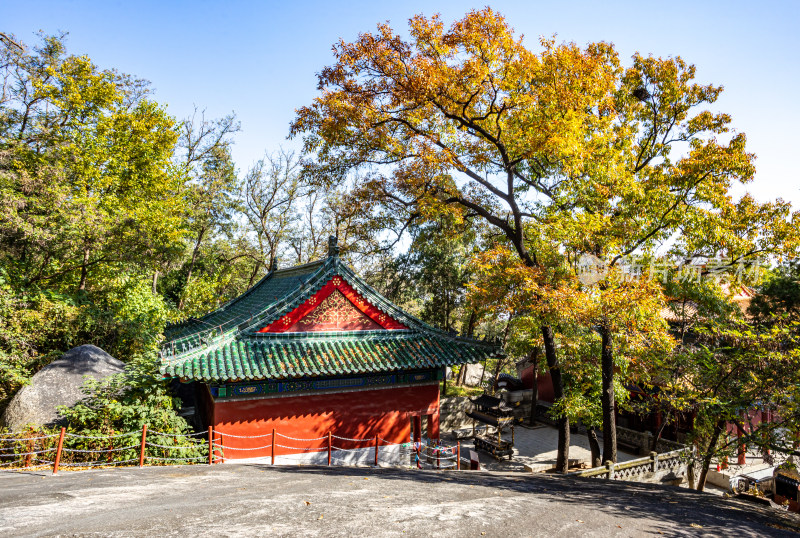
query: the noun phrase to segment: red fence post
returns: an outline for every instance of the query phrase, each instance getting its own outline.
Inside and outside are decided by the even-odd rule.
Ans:
[[[374,463],[376,467],[378,464],[379,441],[379,437],[377,434],[375,437],[375,448]]]
[[[144,466],[145,453],[145,449],[147,429],[147,424],[143,425],[142,433],[140,451],[140,455],[139,464],[140,468]]]
[[[113,428],[111,431],[110,444],[107,461],[107,463],[112,463],[113,459],[114,441],[114,437],[115,431]]]
[[[332,441],[332,435],[330,431],[328,433],[328,454],[327,465],[329,466],[331,465],[331,461]]]
[[[271,464],[274,465],[275,463],[275,451],[276,435],[276,431],[274,427],[272,430],[272,435],[271,456]]]
[[[208,464],[213,466],[213,426],[208,426],[208,445],[209,457]]]
[[[24,467],[30,467],[31,461],[31,452],[35,452],[35,447],[36,441],[27,441],[27,448],[24,463]]]
[[[65,429],[66,428],[62,427],[60,433],[57,449],[56,455],[53,468],[53,475],[57,474],[60,462],[61,454],[63,446],[63,442],[65,435]]]
[[[461,452],[460,441],[458,441],[457,444],[457,464],[456,469],[459,470],[461,469]]]

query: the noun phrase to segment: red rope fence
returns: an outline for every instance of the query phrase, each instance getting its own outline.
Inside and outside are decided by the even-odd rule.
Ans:
[[[274,427],[270,433],[248,436],[228,433],[209,427],[207,432],[175,433],[149,430],[145,423],[140,431],[102,435],[88,435],[68,432],[62,427],[58,433],[40,435],[35,433],[9,434],[0,439],[0,469],[34,469],[51,466],[54,475],[62,468],[83,468],[138,464],[139,468],[150,465],[196,464],[206,462],[210,465],[226,462],[232,452],[242,458],[255,451],[269,451],[267,456],[258,455],[275,465],[279,457],[288,460],[298,456],[314,457],[318,453],[327,465],[361,462],[377,466],[382,463],[401,464],[405,456],[412,457],[416,468],[461,469],[460,443],[449,447],[432,443],[394,443],[376,435],[363,438],[341,437],[329,431],[322,437],[299,438],[281,434]],[[240,440],[264,440],[256,446],[232,446]],[[293,452],[280,455],[276,454],[276,447]],[[138,441],[126,439],[138,435]],[[53,459],[47,459],[44,455],[52,455]]]

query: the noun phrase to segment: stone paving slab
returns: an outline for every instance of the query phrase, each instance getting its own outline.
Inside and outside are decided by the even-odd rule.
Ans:
[[[46,472],[0,472],[0,531],[5,536],[65,536],[160,537],[206,536],[373,537],[396,536],[522,537],[735,536],[739,537],[794,536],[800,520],[790,514],[748,503],[659,485],[561,477],[542,474],[375,469],[346,467],[301,467],[250,465],[193,465],[62,472],[55,476]]]

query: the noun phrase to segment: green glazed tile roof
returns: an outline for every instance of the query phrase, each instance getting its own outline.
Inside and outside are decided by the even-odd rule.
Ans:
[[[498,346],[476,340],[456,337],[432,327],[401,310],[360,279],[334,255],[325,260],[293,268],[271,272],[244,294],[206,316],[168,327],[160,355],[161,361],[160,372],[165,376],[206,381],[226,381],[244,379],[279,379],[437,367],[478,362],[502,352]],[[406,326],[409,330],[392,330],[322,333],[257,333],[259,329],[277,320],[303,303],[335,276],[339,276],[375,307]]]
[[[482,361],[496,350],[488,346],[409,331],[364,331],[360,333],[287,333],[233,340],[210,349],[201,349],[179,360],[164,363],[160,370],[167,376],[214,382],[266,379],[286,379],[327,375],[357,374],[440,367]]]
[[[212,329],[224,331],[235,327],[261,313],[265,305],[271,305],[284,298],[293,291],[298,289],[314,275],[324,263],[316,262],[306,265],[269,273],[245,293],[214,311],[198,319],[192,318],[181,323],[168,326],[164,333],[168,342],[186,339]]]

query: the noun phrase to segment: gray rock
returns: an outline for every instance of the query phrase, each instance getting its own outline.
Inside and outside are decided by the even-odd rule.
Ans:
[[[478,363],[474,364],[469,364],[462,366],[467,369],[465,377],[464,384],[468,386],[478,386],[480,383],[484,372],[484,368],[482,364]]]
[[[12,430],[17,430],[28,424],[43,425],[57,425],[62,418],[57,411],[58,406],[72,406],[86,396],[81,389],[85,381],[85,376],[90,376],[96,379],[103,379],[112,375],[124,372],[124,363],[114,358],[102,349],[92,345],[82,345],[69,351],[34,375],[30,383],[22,388],[11,401],[2,418],[2,424]]]

